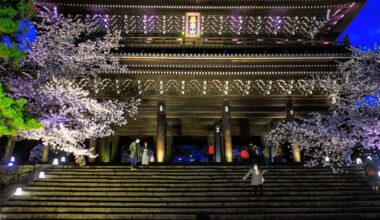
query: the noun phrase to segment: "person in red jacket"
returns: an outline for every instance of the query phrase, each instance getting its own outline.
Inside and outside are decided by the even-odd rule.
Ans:
[[[209,155],[208,160],[210,162],[214,162],[215,149],[213,144],[211,143],[208,148],[208,157]]]

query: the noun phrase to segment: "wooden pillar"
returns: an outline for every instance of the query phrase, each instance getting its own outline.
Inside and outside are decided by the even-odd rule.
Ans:
[[[111,161],[112,163],[116,163],[121,162],[118,159],[119,145],[118,147],[119,143],[119,135],[114,135],[113,137],[112,135],[111,151]]]
[[[111,148],[110,146],[111,142],[110,137],[105,137],[100,139],[99,140],[99,153],[100,161],[103,163],[109,163],[110,161],[111,156],[110,155],[111,151],[110,153]]]
[[[295,119],[294,114],[295,116],[294,107],[292,101],[293,100],[288,100],[286,104],[286,120],[289,121],[293,121]]]
[[[292,134],[292,139],[291,144],[293,157],[293,161],[296,162],[301,162],[301,153],[299,148],[295,143],[295,134]],[[289,121],[294,121],[295,117],[294,107],[292,101],[293,100],[288,100],[286,106],[286,120]]]
[[[156,157],[156,161],[159,163],[166,162],[167,158],[167,154],[165,158],[166,150],[166,123],[165,102],[161,100],[159,100],[157,106],[157,126],[156,145],[156,151],[155,149]]]
[[[218,124],[217,122],[213,129],[214,131],[214,138],[215,156],[215,162],[219,163],[223,162],[222,151],[221,134],[221,130],[219,122]]]
[[[51,148],[47,145],[43,145],[42,158],[42,162],[44,163],[48,163],[49,161],[49,148]]]
[[[232,151],[232,144],[231,127],[230,108],[229,103],[228,101],[224,101],[222,107],[222,128],[224,143],[225,158],[226,162],[233,162]]]
[[[301,162],[301,154],[300,149],[297,145],[293,144],[291,144],[292,148],[293,158],[294,162]]]
[[[292,134],[292,140],[293,140],[291,145],[292,149],[293,159],[294,162],[301,162],[302,158],[301,160],[301,154],[300,149],[295,143],[295,134]]]
[[[173,160],[173,155],[172,157],[173,153],[172,154],[173,150],[173,137],[171,134],[170,136],[166,136],[166,160],[164,161],[168,162],[172,162]]]
[[[90,152],[94,155],[98,154],[97,153],[97,139],[93,138],[92,137],[89,141],[89,149],[91,149]],[[93,158],[89,157],[88,161],[90,162],[88,163],[95,163],[96,159],[97,158]]]

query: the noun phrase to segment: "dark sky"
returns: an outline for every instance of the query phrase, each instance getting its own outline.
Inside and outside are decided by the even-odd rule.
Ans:
[[[380,0],[369,0],[365,6],[359,14],[345,31],[342,35],[343,37],[347,33],[349,35],[352,46],[360,46],[368,48],[373,48],[375,44],[380,45]]]

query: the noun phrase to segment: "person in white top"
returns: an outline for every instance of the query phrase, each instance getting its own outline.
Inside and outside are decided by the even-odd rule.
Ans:
[[[260,171],[257,163],[254,163],[252,167],[250,167],[248,172],[247,173],[243,178],[243,180],[245,180],[251,175],[252,175],[251,180],[251,186],[254,186],[254,194],[256,194],[256,192],[258,189],[261,194],[263,193],[262,186],[262,185],[264,182],[265,181],[263,175],[268,171],[266,170]]]
[[[144,146],[142,158],[142,165],[149,165],[149,151],[148,146],[146,141],[144,144]]]

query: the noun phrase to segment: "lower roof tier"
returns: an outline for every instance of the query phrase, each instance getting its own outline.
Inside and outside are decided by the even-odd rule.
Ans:
[[[150,50],[140,49],[137,53],[130,49],[128,53],[118,53],[122,63],[126,65],[126,69],[109,71],[105,74],[140,75],[167,75],[188,76],[209,75],[213,76],[218,75],[261,76],[265,77],[272,76],[292,77],[316,75],[317,74],[334,74],[337,68],[338,61],[344,61],[350,58],[351,52],[344,48],[340,47],[335,50],[328,50],[324,51],[320,48],[320,52],[306,53],[306,49],[299,48],[299,51],[283,52],[284,48],[269,50],[264,52],[259,50],[240,50],[236,49],[230,50],[223,49],[217,50],[208,50],[204,49],[204,54],[202,51],[193,49],[184,50],[168,49],[148,49]]]
[[[250,97],[273,96],[281,97],[286,96],[324,96],[329,94],[325,88],[320,85],[314,85],[309,77],[304,77],[290,78],[279,76],[271,78],[261,78],[253,76],[248,77],[236,76],[185,76],[181,75],[167,76],[157,76],[146,74],[148,75],[134,75],[124,76],[116,75],[104,77],[101,82],[96,83],[86,82],[86,85],[94,96],[106,98],[120,98],[133,96],[142,97],[235,97]]]

